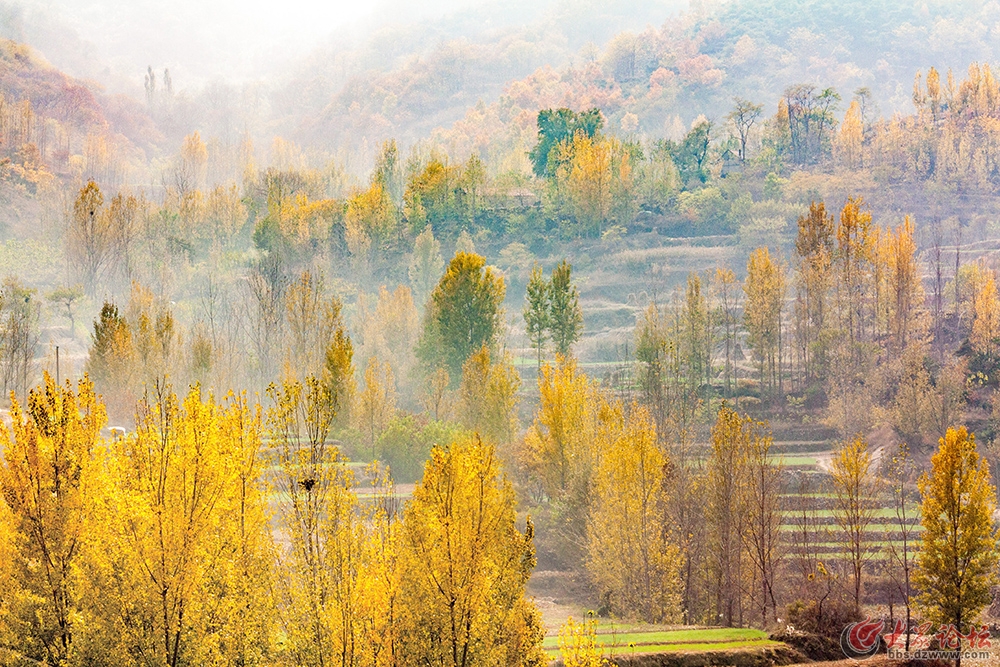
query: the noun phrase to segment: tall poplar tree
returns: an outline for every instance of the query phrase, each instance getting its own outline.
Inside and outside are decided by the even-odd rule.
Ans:
[[[542,357],[549,330],[550,289],[549,284],[545,279],[540,266],[535,263],[526,290],[526,301],[523,313],[526,334],[532,347],[537,353],[538,367],[541,368]]]
[[[451,261],[446,272],[431,295],[431,301],[425,316],[424,329],[417,353],[429,367],[446,367],[453,381],[461,377],[465,361],[484,346],[492,349],[500,337],[503,320],[502,304],[505,296],[505,284],[502,276],[495,274],[480,255],[458,252]]]
[[[918,552],[915,586],[922,591],[919,602],[927,619],[935,623],[951,623],[962,631],[991,600],[990,586],[995,578],[998,561],[998,536],[994,517],[997,507],[996,491],[992,482],[987,462],[978,454],[974,436],[963,427],[948,429],[931,461],[931,471],[921,476],[917,484],[921,495],[922,547]]]
[[[573,344],[579,340],[583,327],[583,317],[582,310],[579,304],[579,294],[576,285],[571,282],[571,265],[564,260],[553,270],[549,289],[550,297],[550,305],[549,328],[556,353],[564,357],[569,355]]]

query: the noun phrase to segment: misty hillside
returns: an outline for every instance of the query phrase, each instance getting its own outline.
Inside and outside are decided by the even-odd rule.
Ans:
[[[682,14],[646,12],[648,28],[607,35],[591,30],[592,46],[582,49],[578,34],[587,32],[556,16],[540,22],[538,32],[489,33],[443,42],[433,50],[355,73],[344,67],[344,81],[324,74],[336,59],[318,53],[310,63],[309,77],[298,77],[287,90],[288,113],[299,121],[293,135],[298,141],[343,147],[364,141],[371,147],[389,136],[410,144],[437,128],[460,135],[477,134],[453,145],[457,159],[484,142],[507,141],[509,133],[530,132],[519,112],[552,106],[600,107],[612,130],[649,136],[678,135],[700,114],[718,120],[729,111],[734,95],[773,105],[786,87],[801,82],[835,89],[845,99],[859,88],[869,88],[874,106],[868,113],[889,115],[911,109],[913,73],[930,68],[964,70],[970,62],[988,62],[998,56],[994,3],[931,2],[908,4],[851,0],[833,5],[813,0],[774,1],[738,0],[708,4]],[[451,124],[464,108],[468,114],[458,129]],[[620,123],[628,113],[636,116],[622,131]],[[407,43],[396,32],[394,44]],[[594,16],[582,9],[573,15]]]
[[[844,656],[884,667],[910,667],[930,656],[995,665],[988,641],[1000,623],[1000,542],[996,474],[1000,467],[1000,5],[999,0],[385,0],[368,4],[339,0],[0,0],[0,667],[319,667],[844,666]]]

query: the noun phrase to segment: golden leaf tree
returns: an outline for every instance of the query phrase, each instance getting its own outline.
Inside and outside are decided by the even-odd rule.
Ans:
[[[799,359],[807,379],[818,379],[826,376],[831,323],[829,313],[829,292],[832,285],[832,261],[834,234],[834,221],[822,202],[810,204],[809,213],[798,219],[798,232],[795,245],[798,262],[796,266],[796,287],[798,292],[795,306],[796,318],[796,333]]]
[[[781,265],[770,253],[767,247],[761,247],[752,252],[748,261],[747,278],[744,284],[746,299],[744,314],[744,322],[749,335],[749,343],[757,359],[761,386],[771,393],[780,392],[782,327],[782,312],[786,287],[784,271]]]
[[[879,497],[881,486],[876,463],[865,439],[859,436],[841,444],[833,454],[831,462],[831,474],[834,490],[834,518],[845,535],[852,575],[854,606],[860,610],[864,566],[878,552],[872,543],[871,525],[875,518],[879,504]]]
[[[578,370],[574,360],[570,359],[559,365],[543,364],[538,381],[540,403],[534,423],[526,434],[522,459],[534,478],[539,480],[545,495],[551,499],[558,499],[571,494],[571,488],[587,485],[592,471],[593,459],[592,445],[593,433],[589,427],[596,388],[591,380]]]
[[[0,562],[0,582],[7,584],[0,593],[0,638],[5,632],[17,638],[17,645],[24,659],[41,664],[64,664],[74,655],[80,604],[74,581],[75,570],[87,532],[86,515],[94,488],[96,446],[107,417],[88,379],[80,380],[75,393],[69,384],[62,388],[46,373],[43,386],[30,390],[26,410],[12,397],[10,426],[0,422],[0,492],[2,496],[0,515],[0,549],[8,549],[10,558]]]
[[[365,371],[365,388],[359,393],[357,408],[353,416],[362,434],[363,440],[371,452],[373,461],[377,456],[376,447],[379,437],[389,424],[396,411],[396,392],[394,376],[390,365],[380,362],[376,356],[371,356]]]
[[[85,563],[85,633],[81,652],[86,662],[133,664],[137,655],[154,664],[171,666],[227,660],[249,662],[269,651],[273,630],[269,591],[270,533],[262,480],[260,416],[249,409],[245,399],[232,397],[225,406],[203,399],[195,386],[182,402],[162,384],[139,403],[136,431],[110,444],[100,492],[89,527]]]
[[[998,540],[994,516],[997,508],[996,490],[992,482],[987,462],[978,454],[974,436],[963,427],[949,428],[939,442],[938,451],[931,457],[931,471],[922,475],[918,482],[921,499],[922,544],[917,554],[914,584],[922,593],[918,599],[927,619],[940,624],[951,623],[961,632],[974,622],[979,611],[991,601],[990,586],[994,581],[998,558]]]
[[[458,417],[464,426],[505,451],[512,442],[518,430],[516,414],[517,392],[520,387],[520,376],[508,357],[502,356],[494,361],[488,348],[484,346],[480,351],[472,355],[465,363],[459,393]]]
[[[582,132],[576,134],[571,141],[566,142],[562,150],[564,163],[557,173],[557,177],[567,195],[567,208],[576,220],[582,235],[599,236],[611,212],[612,202],[612,158],[613,148],[610,141],[599,137],[591,137]]]
[[[1000,353],[1000,300],[992,271],[987,271],[987,276],[973,297],[973,321],[969,341],[974,352],[992,359],[996,359]]]
[[[602,594],[608,595],[612,610],[624,616],[657,623],[670,622],[678,616],[680,609],[679,550],[668,541],[662,523],[665,457],[657,445],[655,430],[651,417],[645,409],[636,407],[617,435],[607,442],[594,476],[594,487],[588,530],[588,549],[587,568]],[[620,405],[615,407],[618,420],[624,422]]]
[[[533,603],[525,599],[525,586],[535,562],[532,524],[529,520],[523,532],[516,527],[515,495],[511,484],[503,477],[493,447],[476,438],[433,449],[422,479],[405,511],[400,549],[401,580],[405,583],[400,598],[400,635],[407,640],[399,644],[398,658],[402,664],[424,663],[453,666],[541,666],[547,661],[541,650],[542,631],[539,614]]]

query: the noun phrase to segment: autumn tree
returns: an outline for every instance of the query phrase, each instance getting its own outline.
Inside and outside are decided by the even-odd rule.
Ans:
[[[457,667],[543,665],[546,659],[541,650],[542,632],[539,614],[533,603],[525,598],[525,586],[535,563],[532,525],[529,519],[523,532],[516,527],[515,495],[510,483],[502,475],[493,447],[476,439],[457,441],[446,447],[435,447],[404,514],[399,565],[404,586],[399,599],[399,633],[408,640],[399,644],[397,658],[404,664],[420,662]]]
[[[780,263],[771,257],[768,248],[764,247],[752,251],[747,268],[747,278],[744,284],[746,299],[744,311],[744,323],[749,335],[749,342],[757,359],[761,386],[772,396],[781,390],[781,368],[782,312],[786,287],[784,271]]]
[[[233,661],[259,654],[270,642],[269,602],[260,589],[265,586],[270,547],[264,496],[261,492],[260,434],[245,400],[234,400],[224,407],[201,399],[198,387],[193,389],[182,402],[162,383],[139,403],[136,432],[112,443],[108,450],[107,475],[94,519],[104,527],[91,533],[87,562],[87,661],[109,657],[112,663],[128,663],[135,655],[144,655],[157,664],[177,665],[210,660],[220,641],[229,643]],[[239,594],[240,603],[227,597]]]
[[[260,412],[251,408],[244,396],[229,396],[222,405],[202,397],[195,387],[182,402],[163,384],[146,395],[139,405],[136,432],[109,442],[104,482],[93,512],[84,563],[85,631],[81,658],[91,664],[135,664],[135,656],[147,656],[150,661],[163,665],[225,661],[233,663],[251,661],[273,649],[271,638],[274,631],[273,601],[270,595],[272,553],[264,484]]]
[[[549,286],[549,306],[548,329],[557,354],[566,357],[570,355],[572,346],[579,338],[583,328],[583,316],[579,301],[578,288],[571,282],[571,267],[565,260],[552,270]]]
[[[701,277],[693,272],[688,274],[683,311],[683,335],[681,339],[681,352],[692,383],[699,387],[710,383],[712,376],[712,324],[707,299],[703,291]]]
[[[356,355],[361,366],[366,365],[369,358],[376,356],[391,367],[401,392],[411,375],[414,367],[413,350],[419,338],[420,318],[409,287],[401,285],[391,292],[381,285],[375,303],[368,294],[359,293],[355,311],[354,329],[360,336],[360,343],[357,347]]]
[[[69,383],[62,388],[46,373],[41,387],[30,390],[25,407],[12,398],[9,423],[0,424],[0,448],[5,452],[0,463],[0,501],[9,515],[11,535],[7,545],[16,547],[11,558],[0,564],[0,580],[9,576],[9,587],[0,592],[1,626],[18,638],[15,648],[24,659],[39,664],[65,664],[76,655],[80,606],[79,592],[74,584],[81,547],[86,537],[88,508],[96,489],[96,446],[107,417],[88,379],[80,380],[75,393]]]
[[[590,617],[581,622],[577,622],[571,617],[559,628],[559,642],[560,656],[565,667],[606,667],[611,664],[605,656],[606,651],[604,643],[599,640],[597,631],[598,621],[593,616],[593,612],[589,612]]]
[[[869,300],[874,291],[872,281],[875,233],[873,229],[871,213],[864,208],[864,202],[860,199],[849,199],[841,211],[836,231],[836,246],[835,257],[837,304],[840,321],[839,328],[847,334],[847,357],[856,369],[862,360],[861,344],[867,341],[865,333],[866,327],[870,331],[874,323],[872,318],[873,306]]]
[[[358,407],[354,415],[365,442],[372,453],[372,461],[377,457],[375,446],[381,434],[388,425],[396,410],[395,381],[390,365],[380,362],[376,356],[370,356],[364,375],[365,382],[364,389],[358,394]]]
[[[858,100],[853,99],[846,113],[839,132],[834,142],[835,153],[842,164],[849,169],[856,169],[862,166],[862,148],[864,137],[864,124],[862,115],[861,106]]]
[[[608,595],[612,610],[621,615],[656,623],[669,622],[679,614],[680,588],[677,547],[667,541],[661,522],[663,495],[663,473],[666,460],[658,446],[654,426],[647,411],[637,407],[607,444],[594,475],[594,489],[588,533],[588,551],[587,568],[601,592]],[[617,419],[624,420],[620,406],[616,406]]]
[[[204,190],[206,183],[206,170],[208,159],[208,149],[197,130],[184,138],[174,171],[174,187],[182,194],[195,190]]]
[[[344,217],[345,225],[345,239],[349,252],[360,262],[361,266],[367,267],[372,256],[385,250],[393,239],[397,229],[397,212],[388,192],[381,181],[375,180],[368,189],[358,193],[349,199]]]
[[[505,293],[504,280],[485,265],[484,257],[459,252],[452,260],[446,272],[431,295],[431,301],[424,317],[424,328],[417,355],[430,367],[445,366],[452,378],[460,378],[465,361],[485,345],[492,349],[501,335],[502,305]]]
[[[350,344],[342,314],[342,303],[337,297],[328,293],[323,276],[305,270],[284,291],[286,330],[285,374],[292,380],[304,381],[307,376],[323,377],[327,359],[332,350]]]
[[[889,295],[889,332],[893,354],[898,355],[914,340],[918,339],[927,332],[927,324],[925,320],[922,307],[924,296],[917,256],[917,248],[914,236],[914,227],[912,219],[908,215],[899,227],[888,232],[886,239],[889,246],[888,271]]]
[[[927,619],[935,623],[952,623],[961,633],[974,621],[979,611],[991,601],[990,586],[995,576],[998,543],[994,516],[997,502],[987,463],[978,453],[974,436],[963,427],[949,429],[939,442],[938,451],[931,457],[931,470],[920,477],[918,485],[921,496],[921,547],[917,553],[914,583],[921,592],[919,602]]]
[[[505,450],[511,444],[518,429],[516,413],[517,403],[517,393],[520,386],[520,376],[508,357],[491,358],[490,350],[484,346],[480,351],[470,356],[463,367],[463,373],[459,393],[458,417],[460,422],[469,430],[476,433],[486,441]]]
[[[340,408],[329,385],[310,375],[304,383],[284,383],[281,387],[273,386],[270,391],[273,404],[267,415],[267,432],[277,451],[279,471],[276,487],[289,498],[281,507],[280,520],[289,537],[287,549],[279,556],[279,590],[290,653],[300,665],[323,665],[336,658],[353,660],[356,646],[355,623],[356,577],[352,574],[360,565],[361,536],[354,477],[335,444],[329,441],[329,433]]]
[[[872,542],[871,527],[878,509],[881,484],[876,464],[867,442],[863,437],[859,436],[841,444],[834,453],[831,462],[831,474],[834,490],[834,517],[839,527],[845,534],[852,576],[854,606],[860,610],[864,567],[877,553]]]
[[[80,191],[74,203],[67,235],[67,253],[76,275],[91,296],[95,295],[110,261],[114,247],[114,236],[109,219],[104,210],[104,196],[95,181],[90,181]]]
[[[579,132],[571,141],[563,145],[560,150],[560,166],[556,173],[558,192],[564,194],[566,209],[575,221],[581,236],[600,236],[611,213],[612,204],[613,154],[615,147],[610,140],[590,137]]]
[[[824,204],[814,202],[810,205],[809,214],[799,217],[796,244],[797,263],[795,269],[795,277],[797,294],[795,308],[796,335],[799,356],[807,379],[820,379],[826,375],[832,328],[829,315],[829,292],[832,287],[832,266],[834,246],[834,219],[826,211]]]
[[[421,306],[425,305],[427,300],[444,270],[444,261],[442,257],[440,243],[435,239],[432,228],[429,224],[415,239],[414,247],[409,266],[408,273],[415,300]]]
[[[421,390],[421,403],[430,416],[436,421],[446,419],[451,410],[450,376],[445,368],[438,368],[426,377]]]
[[[733,410],[724,405],[719,411],[711,436],[711,453],[707,461],[706,516],[709,527],[709,564],[713,586],[713,604],[720,621],[729,626],[741,623],[746,564],[743,552],[743,541],[746,528],[741,488],[745,483],[746,466],[744,459],[746,446],[744,420]]]
[[[992,271],[991,270],[973,297],[973,320],[969,339],[973,352],[991,361],[995,361],[1000,355],[1000,300]]]
[[[523,312],[523,317],[525,324],[525,332],[532,348],[536,350],[539,371],[541,367],[544,348],[549,335],[550,299],[550,284],[545,279],[540,266],[535,264],[526,288],[525,306]]]
[[[564,562],[577,567],[585,556],[581,548],[585,544],[593,476],[598,457],[599,433],[617,430],[613,411],[607,409],[607,401],[599,394],[596,384],[578,369],[573,358],[559,364],[544,363],[538,378],[540,401],[534,422],[527,432],[518,458],[521,465],[529,474],[533,494],[553,507],[560,518],[555,533]]]
[[[172,307],[167,299],[156,296],[150,289],[134,282],[126,311],[135,363],[135,393],[139,394],[143,385],[152,386],[165,383],[167,376],[174,376],[180,364],[181,344],[181,335],[180,326],[174,316]]]

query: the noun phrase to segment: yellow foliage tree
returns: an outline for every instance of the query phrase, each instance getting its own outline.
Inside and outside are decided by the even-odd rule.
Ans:
[[[766,387],[769,392],[780,391],[781,375],[782,312],[786,287],[784,271],[780,263],[772,257],[767,247],[761,247],[752,252],[748,261],[747,276],[744,287],[747,298],[744,311],[744,320],[749,336],[749,342],[757,358],[761,385]]]
[[[381,363],[376,356],[371,356],[365,371],[365,386],[358,396],[358,407],[355,414],[357,425],[361,431],[365,442],[371,450],[373,461],[377,456],[375,449],[379,437],[388,425],[396,412],[395,381],[391,367],[387,364]]]
[[[988,465],[977,451],[974,435],[968,433],[965,427],[949,428],[939,442],[939,450],[931,457],[931,471],[921,476],[918,483],[921,499],[922,546],[917,553],[917,568],[913,584],[922,592],[918,599],[927,619],[936,623],[950,623],[963,632],[991,600],[990,587],[994,580],[998,559],[998,540],[994,515],[997,508],[996,490],[992,483]]]
[[[593,382],[584,374],[578,371],[575,360],[570,358],[554,366],[548,363],[543,364],[538,381],[540,404],[534,423],[525,436],[522,463],[530,470],[533,477],[541,482],[544,493],[551,499],[559,499],[575,487],[588,484],[593,463],[591,416],[592,403],[596,390]]]
[[[973,321],[969,341],[974,352],[995,359],[1000,353],[1000,300],[992,271],[988,271],[987,276],[973,298]]]
[[[664,468],[667,462],[657,443],[652,419],[644,408],[634,407],[629,419],[622,426],[620,433],[606,444],[594,476],[594,487],[588,532],[588,549],[587,568],[602,594],[608,594],[613,612],[654,623],[670,622],[678,616],[680,609],[679,549],[669,542],[662,524]],[[618,418],[623,419],[619,406]]]
[[[245,399],[232,397],[224,407],[201,399],[198,387],[192,388],[182,404],[170,390],[162,387],[139,403],[136,432],[109,444],[101,492],[89,524],[84,572],[85,632],[81,654],[85,662],[108,664],[151,664],[166,665],[252,662],[271,648],[273,614],[269,595],[270,534],[262,481],[260,415],[250,410]]]
[[[298,665],[323,665],[335,660],[354,665],[355,653],[361,648],[357,640],[357,576],[363,542],[363,518],[357,511],[354,476],[336,446],[328,441],[329,430],[337,415],[338,407],[327,384],[311,376],[303,383],[287,383],[269,390],[274,404],[267,416],[267,429],[277,453],[280,470],[277,481],[278,489],[289,498],[280,509],[280,521],[288,537],[288,545],[280,555],[279,587],[281,622],[287,637],[286,648]]]
[[[889,232],[887,238],[890,248],[889,266],[890,306],[890,323],[889,330],[895,354],[900,354],[913,339],[919,339],[926,330],[926,326],[921,326],[920,305],[923,301],[923,293],[916,253],[917,248],[913,237],[914,228],[912,219],[907,215],[902,225]]]
[[[565,667],[604,667],[611,663],[604,657],[605,645],[597,639],[597,619],[591,618],[579,623],[570,616],[564,625],[560,627],[558,638],[559,642],[560,656]]]
[[[348,200],[345,218],[345,237],[351,254],[366,262],[372,250],[380,250],[390,239],[396,230],[397,217],[396,210],[382,182],[375,180],[367,190],[358,193]]]
[[[480,351],[470,356],[463,367],[462,381],[459,390],[459,417],[464,426],[493,444],[505,448],[511,444],[518,429],[516,416],[517,392],[520,387],[520,376],[507,357],[502,357],[494,363],[488,348],[484,346]]]
[[[75,570],[86,534],[86,514],[94,489],[96,444],[107,417],[88,379],[79,381],[75,394],[70,385],[61,387],[46,373],[43,386],[30,391],[25,411],[12,395],[9,425],[0,422],[0,494],[0,546],[11,557],[0,562],[0,581],[10,585],[0,591],[0,637],[7,633],[19,640],[15,644],[25,660],[42,664],[66,664],[74,654],[79,616],[79,596],[74,584]]]
[[[399,644],[399,664],[425,664],[476,667],[530,667],[544,665],[547,660],[541,649],[542,632],[539,614],[533,603],[525,598],[525,587],[534,564],[533,529],[530,519],[523,532],[516,527],[515,495],[511,484],[503,477],[493,447],[476,438],[433,449],[423,477],[405,511],[400,551],[401,580],[406,583],[400,595],[400,635],[407,640]]]
[[[860,104],[857,100],[853,100],[846,113],[834,146],[839,159],[843,165],[850,169],[856,169],[862,166],[862,147],[864,136],[864,128]]]
[[[568,200],[569,210],[576,219],[583,235],[599,236],[611,211],[612,203],[612,145],[607,139],[591,137],[581,132],[563,146],[563,164],[557,172],[557,180],[562,184]]]
[[[834,489],[834,517],[838,525],[845,534],[852,572],[853,592],[855,607],[860,609],[864,566],[878,552],[872,543],[870,528],[878,509],[881,486],[876,464],[867,442],[863,437],[859,436],[841,444],[833,454],[830,470]]]

